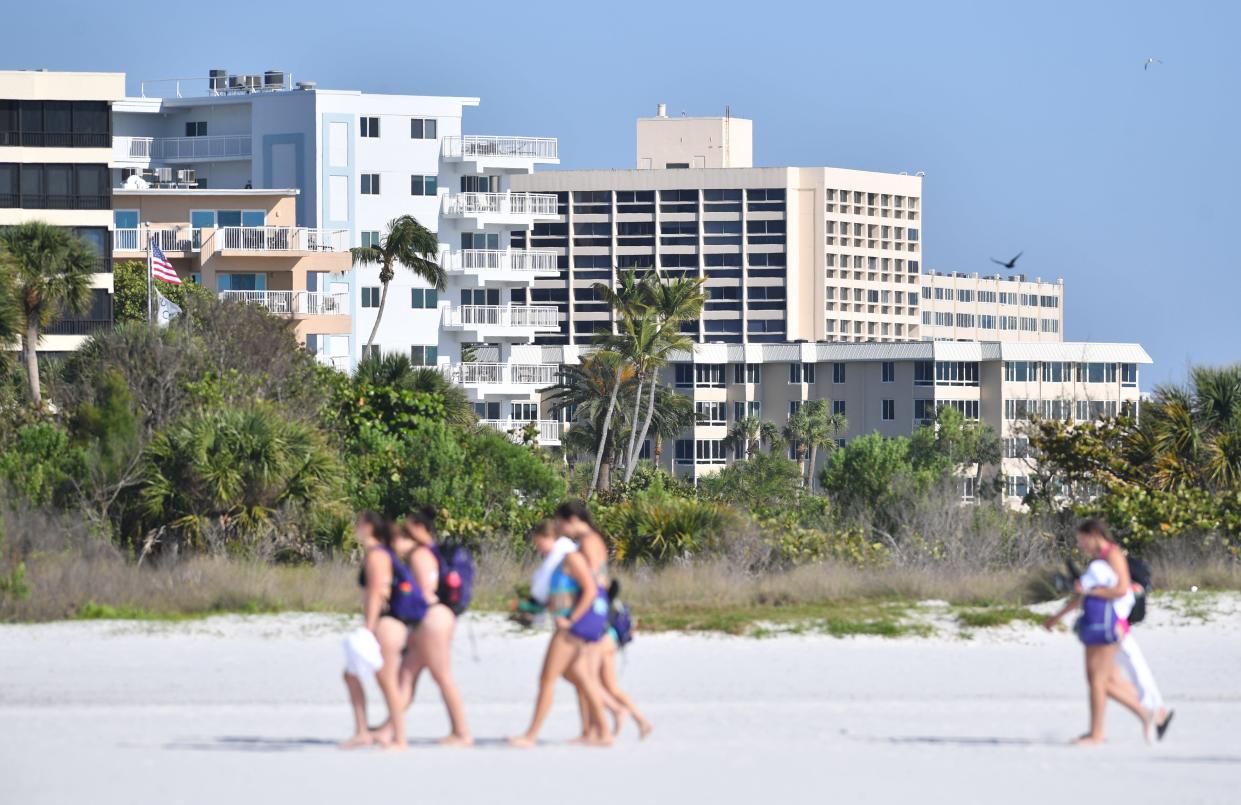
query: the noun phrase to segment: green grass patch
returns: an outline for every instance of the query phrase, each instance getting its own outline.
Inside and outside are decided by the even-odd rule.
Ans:
[[[814,604],[760,605],[745,607],[705,607],[663,608],[639,613],[639,629],[649,632],[677,631],[696,632],[714,632],[755,637],[768,637],[786,634],[823,633],[838,637],[866,635],[888,637],[912,636],[930,634],[931,627],[915,618],[916,607],[908,602],[888,600],[826,602]]]
[[[956,619],[960,626],[971,629],[1005,626],[1017,622],[1035,624],[1041,624],[1045,618],[1037,613],[1023,607],[999,606],[992,606],[984,608],[963,609],[957,612]]]

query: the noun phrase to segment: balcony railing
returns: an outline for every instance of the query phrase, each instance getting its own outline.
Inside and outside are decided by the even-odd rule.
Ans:
[[[182,137],[164,138],[117,136],[113,138],[113,158],[118,161],[169,160],[197,160],[249,158],[252,154],[251,134],[236,134],[232,135],[211,135],[199,137]]]
[[[528,385],[536,387],[545,387],[554,385],[558,380],[560,367],[556,364],[509,364],[487,363],[462,363],[445,366],[445,375],[454,383],[460,385]]]
[[[452,136],[442,138],[441,156],[452,158],[473,158],[493,156],[540,160],[558,160],[558,139],[551,138],[493,136]]]
[[[444,196],[444,210],[445,214],[462,216],[485,214],[508,215],[530,215],[553,216],[558,214],[557,196],[553,194],[542,194],[518,192],[494,193],[467,192]]]
[[[260,227],[223,227],[215,233],[217,249],[272,252],[305,251],[324,251],[329,252],[344,251],[348,249],[349,234],[347,230],[334,230],[313,228],[264,226]]]
[[[480,424],[510,436],[515,442],[522,442],[526,427],[532,424],[536,426],[538,431],[537,438],[538,443],[543,445],[560,443],[565,423],[555,420],[488,419],[480,420]]]
[[[469,249],[444,252],[441,256],[441,266],[447,271],[554,272],[558,271],[558,261],[556,252],[549,251],[501,250],[483,250]]]
[[[349,315],[349,295],[345,293],[334,293],[299,291],[253,291],[228,290],[219,292],[219,298],[224,301],[229,301],[260,306],[277,315],[298,316],[333,315]]]
[[[140,228],[118,229],[112,232],[113,251],[134,251],[145,252],[151,242],[155,242],[164,253],[172,251],[187,252],[201,249],[202,229],[187,227],[175,227],[153,228]]]
[[[113,329],[113,319],[63,319],[52,323],[42,330],[42,335],[91,335]]]
[[[559,309],[553,306],[520,306],[464,305],[445,309],[444,322],[445,326],[474,326],[555,329],[559,328]]]

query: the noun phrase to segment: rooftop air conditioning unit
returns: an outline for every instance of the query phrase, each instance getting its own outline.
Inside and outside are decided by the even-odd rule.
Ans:
[[[239,75],[233,75],[228,77],[228,85],[230,90],[240,90],[245,88],[245,76]]]
[[[196,169],[181,169],[177,171],[177,184],[192,185],[196,184]]]
[[[263,82],[263,76],[256,74],[250,74],[245,76],[244,77],[246,88],[250,91],[256,91],[261,90]]]
[[[228,74],[226,69],[211,69],[209,72],[209,89],[214,92],[225,91],[228,87]]]
[[[283,71],[269,70],[264,73],[263,81],[265,89],[283,89],[285,82],[285,75]]]
[[[162,183],[170,183],[173,179],[173,169],[170,167],[159,167],[155,169],[157,180]]]

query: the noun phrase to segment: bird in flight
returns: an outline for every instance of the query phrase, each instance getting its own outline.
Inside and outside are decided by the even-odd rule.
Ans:
[[[1009,270],[1013,270],[1018,260],[1024,252],[1020,252],[1010,260],[1006,262],[994,258],[990,258],[992,262],[1002,266]]]
[[[1150,66],[1154,64],[1162,64],[1162,61],[1160,59],[1153,57],[1149,57],[1144,64],[1144,71],[1149,69]]]

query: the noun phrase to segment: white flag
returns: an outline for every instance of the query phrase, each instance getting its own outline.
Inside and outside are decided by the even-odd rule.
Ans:
[[[166,298],[158,291],[156,291],[157,301],[157,306],[156,323],[161,327],[166,327],[173,318],[183,313],[182,309],[177,305]]]

